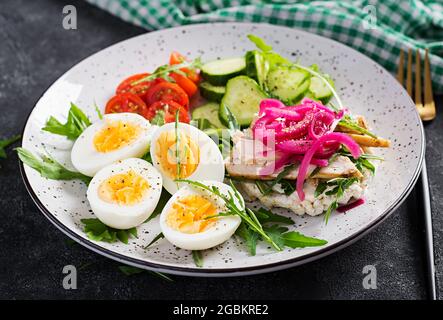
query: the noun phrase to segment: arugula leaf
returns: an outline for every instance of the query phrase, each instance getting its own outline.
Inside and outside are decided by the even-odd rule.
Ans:
[[[288,228],[276,225],[264,228],[265,230],[270,237],[277,243],[282,247],[299,248],[309,247],[316,246],[321,246],[327,243],[328,241],[312,237],[309,237],[304,235],[299,232],[293,231],[288,232]]]
[[[256,248],[257,242],[259,239],[259,234],[255,232],[250,229],[246,224],[242,222],[235,232],[235,234],[244,240],[249,252],[251,256],[255,256],[256,254]]]
[[[235,116],[227,106],[225,105],[224,107],[226,111],[228,119],[228,126],[229,130],[233,131],[241,129],[240,128],[240,127],[237,120]]]
[[[271,211],[264,208],[260,208],[255,212],[258,219],[262,224],[270,223],[270,222],[286,224],[290,225],[294,223],[294,222],[291,218],[284,216],[272,213]]]
[[[94,106],[98,116],[101,121],[103,119],[103,115],[100,110],[97,104],[95,103],[97,102],[94,102]]]
[[[152,163],[152,158],[149,150],[140,158],[142,159],[151,163]]]
[[[156,125],[161,126],[165,124],[165,111],[163,110],[158,110],[155,115],[150,122],[151,122],[152,125]]]
[[[271,238],[264,232],[263,227],[257,218],[254,212],[248,208],[242,207],[237,205],[237,202],[244,204],[244,200],[232,182],[230,180],[230,185],[234,193],[233,195],[230,191],[229,196],[228,196],[221,193],[217,187],[213,186],[209,187],[203,183],[196,181],[184,179],[177,179],[176,182],[182,182],[207,191],[211,193],[219,198],[224,202],[228,212],[223,213],[226,215],[238,215],[242,220],[252,231],[256,232],[261,236],[263,240],[271,244],[276,250],[281,251],[282,249],[277,244],[273,242]]]
[[[129,276],[142,273],[147,272],[161,279],[165,280],[169,282],[173,282],[174,280],[168,276],[164,274],[159,272],[146,270],[131,266],[124,265],[118,267],[121,272],[127,276]]]
[[[264,230],[279,247],[284,248],[285,246],[285,241],[283,237],[283,234],[288,231],[288,228],[281,226],[277,225],[273,225],[268,227],[264,227]]]
[[[292,248],[302,248],[307,247],[320,246],[324,245],[328,243],[326,240],[306,236],[298,232],[292,231],[291,232],[287,232],[283,234],[283,238],[284,240],[285,246]]]
[[[203,267],[203,258],[202,251],[193,250],[192,253],[192,257],[194,262],[196,266],[200,268]]]
[[[316,198],[324,192],[327,188],[327,183],[325,182],[319,182],[314,193],[314,197],[316,197]]]
[[[265,41],[261,38],[257,36],[252,34],[248,34],[247,36],[249,40],[255,44],[257,48],[265,52],[271,51],[273,49],[272,46],[269,45],[265,43]]]
[[[257,180],[255,181],[256,185],[259,189],[262,194],[262,195],[266,195],[270,194],[273,190],[273,187],[277,184],[281,184],[285,176],[286,177],[290,172],[293,168],[294,168],[295,164],[291,164],[284,167],[284,168],[277,176],[274,180],[265,181]],[[282,183],[286,184],[285,185],[284,190],[285,190],[285,194],[288,195],[292,194],[295,190],[294,186],[289,182],[287,181]]]
[[[336,200],[331,203],[331,204],[328,208],[325,214],[324,220],[325,222],[325,224],[327,224],[330,216],[332,212],[333,211],[337,209],[338,205],[337,200]]]
[[[124,274],[127,276],[131,276],[131,275],[143,273],[145,270],[135,267],[131,266],[123,265],[122,266],[118,266],[119,270]]]
[[[318,184],[314,194],[315,197],[317,197],[325,192],[325,196],[326,195],[330,196],[335,195],[335,199],[328,208],[325,214],[324,218],[326,225],[331,214],[338,206],[338,199],[343,196],[345,190],[349,188],[352,184],[358,181],[358,178],[354,177],[349,178],[336,178],[325,182],[321,182]],[[326,191],[328,187],[333,187],[327,191]]]
[[[88,185],[92,178],[84,175],[78,172],[71,171],[63,167],[62,165],[52,158],[46,155],[42,155],[40,159],[34,155],[29,151],[20,147],[15,149],[17,152],[19,158],[23,163],[36,170],[44,177],[55,180],[67,180],[78,179],[82,181]]]
[[[197,69],[201,68],[202,64],[201,58],[199,57],[192,61],[185,61],[179,64],[171,65],[164,65],[160,66],[151,74],[132,83],[131,85],[134,86],[140,83],[147,81],[151,81],[157,78],[163,78],[169,81],[175,82],[169,75],[169,73],[173,72],[181,74],[180,69],[184,68]]]
[[[73,140],[77,139],[80,135],[91,123],[87,116],[78,108],[75,104],[71,103],[71,107],[69,111],[67,121],[64,125],[52,116],[49,118],[42,130],[50,132],[56,134],[66,136],[68,139]]]
[[[295,192],[296,190],[294,182],[290,180],[288,180],[284,179],[280,181],[280,184],[285,194],[286,195],[288,196]]]
[[[288,232],[288,228],[279,226],[278,225],[274,225],[265,229],[268,235],[272,237],[274,241],[283,247],[298,248],[310,247],[315,246],[321,246],[327,243],[328,241],[312,237],[309,237],[304,235],[299,232],[293,231]]]
[[[145,249],[149,248],[150,246],[159,240],[164,238],[163,232],[162,234],[161,232],[156,236],[155,236],[151,242],[146,246],[145,245]]]
[[[373,138],[378,138],[375,134],[364,128],[360,126],[357,122],[352,119],[350,115],[345,115],[338,123],[338,125],[342,126],[347,128],[358,132],[362,134],[365,134]]]
[[[22,135],[16,135],[14,136],[6,139],[0,140],[0,158],[4,158],[3,159],[7,158],[5,148],[19,140],[20,140],[21,136]]]
[[[116,242],[118,240],[127,245],[130,237],[137,237],[137,232],[135,227],[130,229],[122,230],[112,228],[106,225],[96,218],[89,218],[87,219],[81,219],[81,221],[84,225],[84,231],[89,239],[96,241],[102,241],[112,243]]]
[[[202,131],[204,131],[208,129],[217,129],[216,126],[211,123],[208,119],[204,118],[197,118],[192,120],[190,124],[195,127]]]

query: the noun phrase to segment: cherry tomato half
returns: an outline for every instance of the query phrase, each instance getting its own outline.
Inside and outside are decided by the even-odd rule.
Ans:
[[[187,111],[189,104],[189,100],[188,96],[184,90],[178,85],[174,83],[166,82],[161,82],[151,87],[148,91],[146,95],[146,100],[149,106],[150,105],[158,101],[173,101],[184,107]]]
[[[157,101],[150,105],[146,113],[146,119],[151,120],[154,118],[158,111],[164,111],[164,115],[165,123],[174,122],[175,120],[177,110],[179,113],[179,122],[189,123],[190,119],[189,115],[186,109],[177,103],[173,101],[169,101],[161,100],[162,101]]]
[[[195,83],[197,83],[200,81],[200,77],[199,73],[194,70],[192,70],[188,68],[183,68],[180,70],[186,73],[188,78]],[[183,63],[186,59],[184,56],[177,52],[172,52],[170,56],[169,64],[172,65]]]
[[[118,94],[111,98],[106,105],[105,112],[106,114],[113,113],[118,113],[127,112],[136,113],[146,117],[147,107],[143,100],[138,96],[134,94],[130,93],[121,93],[123,94]]]
[[[198,88],[196,84],[188,78],[187,77],[177,73],[172,73],[171,72],[170,77],[174,79],[177,84],[187,93],[189,97],[191,97],[197,92]]]

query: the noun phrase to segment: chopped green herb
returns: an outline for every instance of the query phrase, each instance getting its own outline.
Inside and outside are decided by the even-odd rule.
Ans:
[[[78,108],[75,104],[71,103],[71,107],[68,114],[67,123],[63,124],[53,117],[51,116],[46,123],[45,127],[41,129],[55,134],[66,136],[69,140],[76,140],[87,127],[91,125],[91,123],[87,116],[84,114],[82,110]]]
[[[20,147],[15,149],[17,151],[19,159],[25,164],[32,168],[36,170],[44,177],[55,180],[69,180],[78,179],[82,181],[88,185],[91,180],[91,177],[86,176],[78,172],[74,172],[67,169],[55,160],[49,156],[43,154],[40,159],[34,155],[26,149]]]

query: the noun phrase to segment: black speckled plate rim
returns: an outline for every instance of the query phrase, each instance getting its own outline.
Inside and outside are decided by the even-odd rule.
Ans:
[[[202,268],[180,267],[150,262],[143,260],[131,257],[109,250],[90,240],[79,235],[66,226],[55,217],[44,205],[40,200],[32,188],[25,172],[23,163],[19,160],[19,169],[26,188],[33,201],[44,216],[62,232],[80,244],[97,253],[122,263],[148,270],[183,276],[216,277],[230,277],[250,275],[271,272],[298,266],[321,258],[338,251],[350,245],[360,239],[388,218],[405,200],[412,190],[419,177],[425,152],[425,135],[422,123],[417,112],[417,117],[420,123],[421,139],[421,147],[418,166],[416,168],[407,186],[399,198],[394,201],[379,217],[363,229],[358,231],[346,238],[332,245],[314,252],[298,257],[274,263],[266,264],[259,266],[236,268]],[[187,29],[204,25],[210,25],[215,27],[218,25],[251,25],[268,26],[274,28],[280,28],[309,34],[337,44],[355,52],[361,57],[375,63],[387,74],[395,80],[392,76],[385,68],[366,56],[354,49],[334,40],[298,29],[264,23],[255,23],[230,22],[226,23],[201,23],[154,31],[123,40],[96,52],[74,64],[53,82],[47,88],[37,100],[34,107],[28,115],[21,133],[23,137],[30,117],[37,103],[52,85],[66,73],[74,67],[90,57],[100,52],[130,39],[144,36],[150,34],[172,29]],[[411,98],[410,103],[415,105]]]

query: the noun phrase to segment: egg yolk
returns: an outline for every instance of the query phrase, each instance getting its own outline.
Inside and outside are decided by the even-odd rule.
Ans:
[[[126,145],[130,143],[138,137],[140,132],[140,127],[127,122],[119,121],[109,121],[100,131],[96,133],[93,141],[96,151],[104,153],[117,150]]]
[[[128,172],[111,176],[100,184],[98,191],[100,199],[110,203],[117,203],[120,205],[132,205],[141,201],[150,187],[149,183],[141,176],[136,173],[132,170],[129,170]]]
[[[164,132],[160,134],[156,142],[156,154],[158,163],[160,164],[164,172],[171,178],[176,179],[189,177],[196,169],[200,160],[200,151],[198,145],[189,137],[191,136],[179,132],[177,140],[176,136],[176,132],[174,131]]]
[[[213,216],[217,214],[217,210],[213,203],[201,196],[197,195],[191,195],[179,199],[173,203],[171,208],[167,216],[166,222],[170,227],[183,233],[192,234],[199,233],[205,231],[215,223],[216,218],[204,219],[207,217]]]

